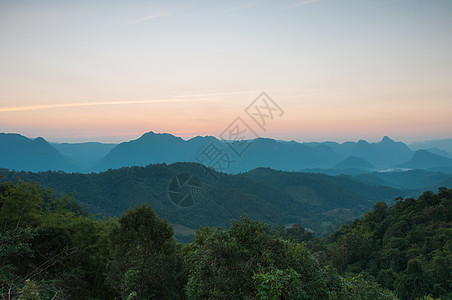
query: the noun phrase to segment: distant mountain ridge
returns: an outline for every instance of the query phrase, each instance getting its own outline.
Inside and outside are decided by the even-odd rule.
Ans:
[[[99,163],[117,144],[107,144],[95,142],[88,142],[84,143],[50,143],[53,147],[69,160],[74,162],[72,164],[78,165],[80,170],[91,170],[92,166]]]
[[[431,140],[420,142],[414,142],[408,145],[410,149],[415,150],[413,151],[421,150],[421,149],[425,150],[434,149],[431,151],[438,151],[438,150],[443,153],[442,156],[452,156],[452,139],[442,139],[440,140]],[[449,155],[443,155],[445,151]],[[435,153],[433,154],[437,154],[439,153]]]
[[[354,175],[379,170],[384,170],[396,167],[430,169],[432,164],[421,164],[415,152],[402,142],[396,142],[386,136],[379,142],[371,143],[364,141],[339,143],[335,142],[312,142],[300,143],[293,141],[287,142],[266,138],[259,138],[248,141],[249,147],[241,153],[234,153],[229,146],[235,146],[233,142],[223,141],[211,136],[198,136],[188,140],[166,133],[155,133],[151,131],[143,134],[140,138],[116,145],[112,144],[91,143],[63,144],[53,143],[51,145],[41,138],[34,140],[18,135],[8,139],[4,133],[0,139],[0,148],[4,159],[0,161],[0,168],[37,171],[56,170],[83,172],[97,172],[129,166],[143,166],[156,163],[199,162],[225,172],[235,174],[249,171],[261,167],[267,167],[278,170],[291,171],[306,171],[330,174],[349,174]],[[452,173],[447,157],[438,155],[442,150],[438,150],[429,159],[435,156],[435,170]],[[38,161],[31,161],[43,146],[47,154]],[[207,153],[212,144],[218,150],[216,163],[212,157],[214,153]],[[221,155],[222,162],[220,167],[218,159]],[[38,147],[39,143],[47,145]]]
[[[226,172],[234,173],[245,172],[258,167],[268,167],[279,170],[296,171],[312,168],[329,168],[350,156],[359,157],[370,162],[368,166],[390,167],[397,163],[408,161],[411,157],[413,152],[404,144],[400,142],[396,142],[385,136],[380,143],[371,143],[361,140],[357,143],[349,142],[341,144],[332,142],[314,143],[283,142],[267,138],[258,138],[252,141],[250,147],[239,156],[235,155],[226,144],[213,137],[197,137],[186,141],[180,138],[167,134],[158,134],[149,132],[137,139],[129,142],[122,143],[112,150],[94,170],[100,171],[124,166],[145,165],[151,163],[198,162],[202,152],[212,141],[235,162],[228,165]]]
[[[376,167],[366,160],[360,157],[353,156],[349,156],[349,157],[345,159],[333,166],[333,169],[337,169],[341,170],[352,169],[371,170],[375,170],[377,168]]]
[[[100,171],[128,166],[144,166],[151,163],[169,163],[194,161],[197,147],[205,145],[209,142],[209,137],[201,138],[194,138],[186,141],[181,138],[165,133],[154,133],[152,131],[144,134],[138,139],[122,143],[113,148],[94,169]]]
[[[452,159],[438,155],[432,153],[426,150],[417,150],[411,159],[402,164],[396,166],[402,168],[419,169],[425,169],[448,168],[452,168]]]
[[[30,139],[18,134],[8,133],[0,133],[0,168],[30,171],[59,170],[71,171],[77,169],[53,147],[48,142],[42,138]]]

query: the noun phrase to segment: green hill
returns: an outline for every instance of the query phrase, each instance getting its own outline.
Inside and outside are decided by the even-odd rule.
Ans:
[[[77,199],[89,213],[107,216],[119,216],[127,209],[141,203],[150,203],[160,216],[164,216],[179,228],[185,228],[180,235],[201,226],[217,226],[228,227],[231,219],[236,219],[245,214],[254,219],[273,224],[288,224],[299,223],[312,230],[317,235],[329,234],[343,224],[352,221],[372,208],[373,204],[378,201],[406,195],[402,191],[392,188],[368,185],[349,178],[314,174],[275,171],[270,169],[257,169],[248,173],[237,175],[230,175],[213,171],[195,163],[178,163],[170,165],[162,164],[150,165],[146,167],[126,167],[101,173],[82,174],[78,173],[48,172],[35,173],[27,172],[3,172],[6,179],[15,181],[19,178],[54,189],[57,194],[74,192]],[[202,185],[202,191],[196,205],[185,207],[178,207],[171,200],[168,192],[171,180],[181,174],[191,174],[198,177]]]
[[[329,262],[341,273],[366,273],[371,275],[384,287],[395,291],[401,299],[415,299],[429,294],[436,298],[441,297],[445,299],[452,297],[452,189],[440,188],[437,194],[430,192],[423,193],[417,200],[410,198],[403,200],[399,198],[394,205],[390,207],[384,202],[377,203],[372,211],[366,214],[363,218],[343,227],[329,237],[322,240],[312,241],[310,247],[325,264]]]

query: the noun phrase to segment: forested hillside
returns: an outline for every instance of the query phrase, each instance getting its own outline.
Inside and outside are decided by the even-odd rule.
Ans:
[[[452,189],[440,188],[437,194],[430,192],[425,192],[416,200],[412,198],[404,199],[397,199],[396,203],[390,207],[384,202],[377,203],[372,211],[366,214],[363,218],[343,227],[329,237],[324,239],[311,241],[310,246],[323,263],[329,263],[337,269],[340,274],[353,274],[364,273],[372,276],[384,287],[395,291],[401,299],[414,299],[427,294],[449,300],[452,296]]]
[[[174,241],[172,225],[165,219],[161,219],[149,205],[144,204],[128,210],[119,218],[108,220],[96,220],[82,211],[70,196],[58,198],[32,184],[21,182],[14,184],[8,182],[0,184],[0,292],[3,299],[224,299],[395,299],[394,295],[371,280],[364,280],[361,276],[342,277],[333,269],[321,266],[305,247],[292,240],[285,240],[279,232],[271,230],[265,223],[255,222],[246,217],[234,222],[229,230],[218,228],[199,228],[192,244],[180,245]]]
[[[21,181],[16,184],[5,182],[0,183],[0,292],[4,299],[203,299],[398,299],[431,299],[427,295],[449,299],[452,291],[452,190],[442,189],[436,194],[427,191],[417,199],[398,199],[394,206],[389,207],[381,201],[360,220],[344,226],[330,237],[312,240],[302,227],[272,229],[265,223],[253,221],[246,216],[234,221],[228,230],[214,227],[205,227],[197,229],[193,242],[183,245],[176,243],[173,236],[173,227],[165,218],[161,219],[149,205],[143,204],[127,210],[121,217],[108,220],[95,219],[84,211],[69,194],[58,198],[47,190]],[[309,241],[300,245],[301,240]]]
[[[7,179],[15,181],[19,178],[53,188],[57,194],[74,192],[77,199],[88,212],[105,216],[119,216],[130,207],[143,203],[150,203],[160,216],[165,216],[171,222],[177,225],[177,234],[181,233],[180,228],[184,229],[186,235],[191,233],[200,226],[229,226],[230,219],[236,219],[245,214],[255,219],[272,224],[286,224],[299,223],[312,230],[317,236],[331,233],[345,223],[352,221],[371,209],[377,201],[390,200],[400,196],[406,196],[407,192],[393,188],[381,186],[372,186],[346,177],[276,171],[269,169],[257,169],[248,173],[237,175],[219,173],[195,163],[178,163],[172,165],[160,164],[143,167],[130,167],[90,174],[51,172],[32,173],[28,172],[2,172]],[[168,191],[170,182],[176,176],[183,173],[196,175],[202,183],[202,193],[197,204],[190,207],[177,207],[169,200]]]

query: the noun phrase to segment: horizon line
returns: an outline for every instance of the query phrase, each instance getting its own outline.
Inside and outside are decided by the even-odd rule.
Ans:
[[[152,130],[141,133],[122,133],[106,135],[102,135],[74,137],[74,139],[91,137],[92,138],[112,137],[129,136],[137,135],[137,138],[133,138],[116,142],[102,142],[90,140],[82,141],[56,141],[62,138],[57,137],[51,138],[46,138],[43,136],[30,137],[18,132],[0,132],[0,134],[14,134],[22,136],[29,139],[34,140],[38,138],[42,138],[50,143],[63,144],[97,143],[104,144],[118,144],[139,139],[146,134],[152,133],[157,135],[162,134],[167,134],[181,139],[187,141],[199,137],[203,138],[212,137],[220,141],[231,142],[235,140],[227,140],[221,139],[213,135],[191,135],[187,134],[176,135],[175,133],[191,132],[189,131],[156,132]],[[349,142],[356,143],[360,141],[364,141],[370,144],[374,144],[382,142],[386,138],[397,143],[400,142],[406,145],[422,142],[442,140],[448,140],[452,138],[437,138],[413,140],[412,142],[405,142],[401,140],[396,140],[385,134],[381,139],[367,140],[363,138],[351,139],[344,139],[343,141],[339,141],[330,139],[320,140],[306,140],[300,141],[300,139],[294,139],[288,140],[272,137],[266,137],[260,136],[254,139],[249,140],[266,139],[274,140],[278,142],[306,144],[307,143],[320,143],[331,142],[341,144]]]

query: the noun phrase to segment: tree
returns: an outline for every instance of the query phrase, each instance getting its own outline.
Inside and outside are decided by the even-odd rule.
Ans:
[[[368,274],[374,277],[380,285],[396,292],[401,299],[412,299],[425,296],[429,294],[435,298],[441,297],[447,299],[452,295],[452,227],[452,189],[440,188],[437,194],[430,192],[425,192],[416,200],[412,198],[396,198],[396,203],[389,208],[384,202],[377,203],[372,211],[366,214],[363,218],[343,227],[331,236],[323,240],[315,239],[307,243],[320,253],[324,252],[340,273],[350,273],[354,276],[360,274]]]
[[[395,288],[399,297],[403,299],[414,299],[423,296],[429,292],[428,287],[428,278],[427,278],[420,262],[416,260],[409,261],[405,272],[399,275],[395,283]]]
[[[176,299],[181,297],[183,281],[182,263],[178,255],[177,247],[173,237],[173,229],[166,219],[160,219],[150,205],[143,204],[127,211],[119,220],[109,236],[111,258],[107,264],[107,281],[122,299],[135,292],[138,299],[156,298],[161,299]]]
[[[292,226],[286,229],[284,234],[284,238],[290,240],[294,240],[300,243],[304,241],[308,241],[314,237],[313,233],[305,230],[303,226],[300,224],[293,224]]]
[[[92,297],[99,298],[110,298],[109,291],[104,284],[104,269],[107,256],[105,242],[105,234],[108,222],[96,220],[86,214],[70,195],[65,195],[57,199],[51,191],[42,189],[33,184],[20,181],[16,184],[10,182],[0,183],[0,293],[5,298],[23,297],[21,298],[39,297],[32,291],[39,291],[39,296],[44,299],[69,297],[76,299]]]
[[[211,298],[218,299],[231,298],[236,299],[262,297],[270,299],[277,297],[285,297],[289,299],[293,296],[297,299],[327,299],[330,293],[335,293],[334,288],[338,286],[338,279],[335,284],[332,276],[322,268],[305,247],[293,241],[284,240],[275,232],[271,231],[266,224],[252,221],[246,217],[242,217],[239,221],[233,222],[231,228],[227,231],[220,228],[202,228],[197,231],[193,243],[184,247],[184,256],[188,277],[188,282],[186,286],[186,296],[191,299],[202,299]]]
[[[36,185],[19,181],[15,186],[12,182],[0,183],[0,229],[5,230],[28,226],[36,226],[39,215],[42,211],[43,200],[40,194],[40,190]]]

